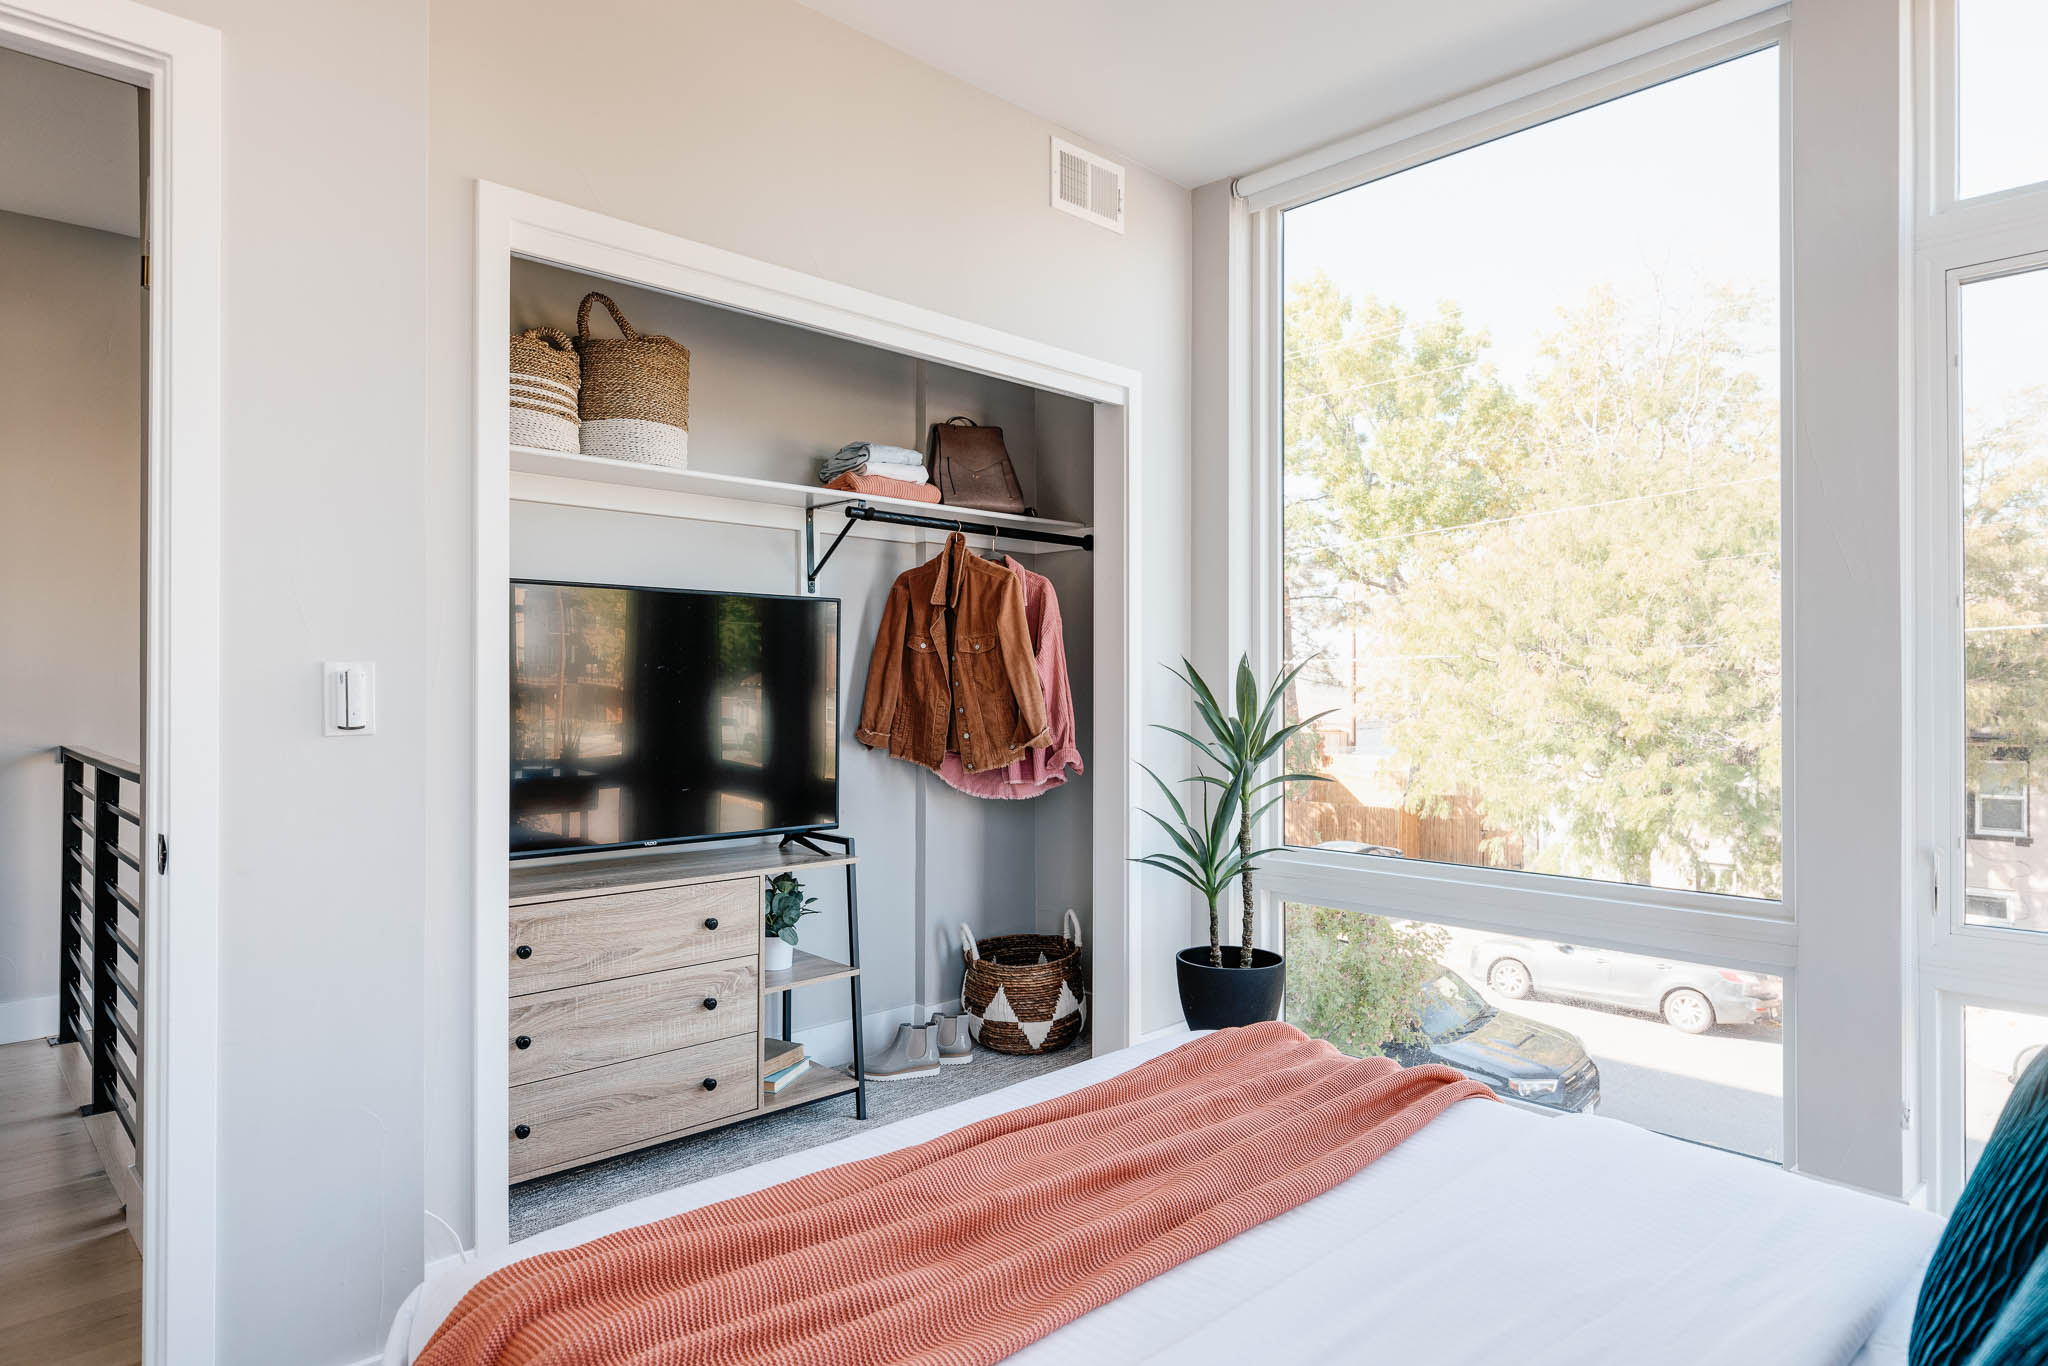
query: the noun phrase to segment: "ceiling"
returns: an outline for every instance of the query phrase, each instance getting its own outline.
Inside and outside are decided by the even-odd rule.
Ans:
[[[135,236],[139,230],[138,90],[122,82],[0,47],[0,210]]]
[[[1269,0],[1257,6],[1228,0],[1034,0],[1029,4],[932,0],[799,0],[807,7],[1048,120],[1187,187],[1247,173],[1416,109],[1483,86],[1695,7],[1702,0]]]

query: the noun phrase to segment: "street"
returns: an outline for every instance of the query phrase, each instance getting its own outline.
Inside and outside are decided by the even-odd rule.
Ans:
[[[1576,1034],[1601,1071],[1601,1099],[1597,1113],[1671,1135],[1774,1161],[1782,1158],[1782,1030],[1773,1026],[1718,1028],[1704,1035],[1685,1035],[1655,1016],[1537,996],[1509,1001],[1461,972],[1489,1003],[1506,1014],[1531,1018]],[[1466,945],[1489,936],[1451,929],[1452,944],[1444,956],[1452,964],[1464,961]]]

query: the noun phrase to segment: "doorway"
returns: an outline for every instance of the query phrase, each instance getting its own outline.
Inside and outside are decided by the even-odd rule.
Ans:
[[[10,305],[31,297],[0,346],[0,391],[8,406],[0,454],[10,544],[35,538],[33,559],[8,566],[0,688],[0,836],[8,866],[0,880],[0,1039],[0,1167],[11,1206],[0,1261],[0,1310],[0,1360],[206,1362],[215,1355],[218,915],[221,123],[221,39],[215,30],[135,4],[82,0],[0,0],[0,101],[25,90],[29,108],[0,115],[0,195],[0,241],[18,250],[0,263]],[[102,114],[62,103],[56,91],[99,92]],[[14,1201],[45,1196],[34,1218],[15,1218]],[[37,1222],[55,1237],[40,1245],[24,1239]],[[103,275],[85,269],[98,256],[122,266]]]
[[[16,587],[0,600],[0,874],[0,1114],[0,1166],[20,1207],[0,1223],[0,1342],[24,1361],[140,1362],[142,1274],[139,1141],[143,1114],[141,759],[143,718],[144,493],[146,400],[145,168],[150,96],[138,86],[26,53],[0,49],[0,278],[7,278],[12,322],[0,342],[0,581]]]

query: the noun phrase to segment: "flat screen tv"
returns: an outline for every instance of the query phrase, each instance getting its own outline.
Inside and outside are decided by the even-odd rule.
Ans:
[[[828,828],[837,825],[838,600],[514,579],[511,585],[510,853],[521,857]]]

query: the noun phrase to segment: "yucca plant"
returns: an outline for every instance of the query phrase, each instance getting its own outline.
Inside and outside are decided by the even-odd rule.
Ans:
[[[1253,860],[1278,849],[1253,849],[1253,827],[1261,816],[1284,798],[1286,783],[1329,781],[1322,774],[1286,772],[1261,780],[1258,771],[1286,748],[1287,742],[1331,712],[1294,722],[1283,722],[1282,707],[1286,689],[1310,661],[1298,664],[1263,691],[1259,688],[1246,655],[1237,667],[1232,709],[1227,713],[1201,675],[1186,658],[1174,673],[1193,693],[1195,709],[1210,738],[1204,739],[1174,726],[1155,726],[1188,742],[1219,771],[1206,773],[1198,758],[1195,774],[1186,781],[1205,787],[1202,821],[1194,822],[1166,782],[1147,769],[1173,808],[1179,829],[1154,813],[1146,812],[1176,843],[1183,857],[1150,854],[1139,860],[1174,874],[1203,894],[1210,910],[1210,965],[1223,967],[1219,898],[1233,880],[1239,881],[1243,898],[1239,966],[1253,967],[1254,909]],[[1212,808],[1207,788],[1219,793]]]

